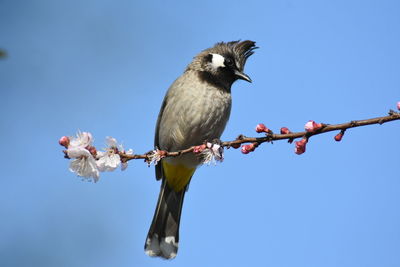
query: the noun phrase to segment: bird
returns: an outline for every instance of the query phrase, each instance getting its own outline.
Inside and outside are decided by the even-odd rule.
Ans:
[[[156,124],[154,143],[155,149],[167,151],[177,151],[201,144],[207,141],[218,140],[223,132],[230,116],[232,99],[231,98],[231,85],[238,80],[253,82],[248,75],[244,73],[244,67],[247,60],[257,48],[254,41],[247,40],[239,41],[221,42],[217,43],[212,47],[204,50],[195,56],[182,75],[175,80],[169,88],[163,100]],[[202,162],[201,156],[191,153],[187,153],[179,156],[162,158],[155,166],[156,179],[161,181],[161,186],[156,208],[145,243],[145,253],[152,257],[160,257],[166,259],[172,259],[176,257],[178,251],[180,218],[185,194],[195,170]]]

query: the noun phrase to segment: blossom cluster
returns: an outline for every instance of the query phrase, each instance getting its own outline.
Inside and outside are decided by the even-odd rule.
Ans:
[[[120,152],[127,154],[133,154],[132,150],[125,151],[122,145],[118,144],[116,139],[112,137],[106,137],[106,147],[103,151],[99,151],[92,145],[93,141],[92,133],[86,132],[78,132],[76,137],[72,137],[64,136],[60,138],[59,143],[60,145],[65,147],[64,153],[66,158],[71,159],[69,170],[82,177],[97,182],[100,176],[100,172],[113,171],[120,166],[123,171],[128,167],[127,162],[122,162],[119,153]]]

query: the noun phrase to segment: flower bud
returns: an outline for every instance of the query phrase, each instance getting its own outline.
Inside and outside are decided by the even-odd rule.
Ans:
[[[295,153],[299,155],[304,153],[306,150],[307,139],[305,138],[301,139],[303,140],[297,141],[295,143]]]
[[[339,132],[336,136],[335,134],[334,140],[338,142],[341,141],[344,134],[344,132],[340,131],[342,132]]]
[[[244,154],[248,154],[249,152],[253,152],[255,150],[256,146],[254,143],[250,143],[252,144],[243,145],[241,149],[241,152]]]
[[[397,109],[400,110],[400,101],[398,102],[397,103]]]
[[[59,139],[59,143],[60,145],[65,147],[68,148],[70,141],[69,137],[65,136],[63,136]]]
[[[257,125],[255,129],[257,133],[261,133],[263,132],[268,133],[270,131],[269,128],[268,128],[263,124],[261,123]]]
[[[248,149],[248,145],[243,145],[241,148],[241,152],[244,154],[248,154],[250,151]]]
[[[288,134],[292,132],[286,127],[283,127],[280,129],[280,133],[283,134]]]
[[[322,128],[322,124],[320,123],[316,123],[315,121],[312,120],[308,121],[305,125],[305,130],[310,133],[312,133]]]
[[[254,143],[250,143],[252,144],[248,144],[248,150],[251,152],[255,150],[256,146]]]
[[[194,147],[193,152],[193,153],[198,154],[202,152],[206,147],[206,145],[204,144],[197,146]]]

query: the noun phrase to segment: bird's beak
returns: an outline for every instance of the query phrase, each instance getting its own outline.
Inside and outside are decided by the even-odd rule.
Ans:
[[[239,80],[240,79],[241,79],[251,83],[252,81],[250,77],[242,72],[238,71],[240,70],[235,70],[235,74]]]

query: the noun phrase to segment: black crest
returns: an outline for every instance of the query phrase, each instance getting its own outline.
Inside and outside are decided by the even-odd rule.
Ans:
[[[247,40],[243,41],[237,40],[239,41],[223,42],[219,42],[212,47],[204,50],[195,57],[191,64],[190,63],[185,71],[193,70],[198,72],[200,80],[214,85],[229,91],[232,83],[238,79],[236,72],[236,70],[242,73],[247,60],[254,52],[257,48],[254,41]],[[209,64],[213,58],[213,54],[218,54],[224,57],[225,59],[226,68],[213,69]],[[232,66],[229,66],[228,62],[230,59],[232,63]]]
[[[222,42],[218,43],[213,47],[204,51],[210,52],[220,54],[227,57],[232,56],[238,64],[240,69],[238,70],[243,71],[246,62],[249,57],[253,54],[254,54],[254,50],[258,48],[259,47],[255,46],[255,41],[246,40],[244,41],[236,41],[226,42],[228,43]]]

